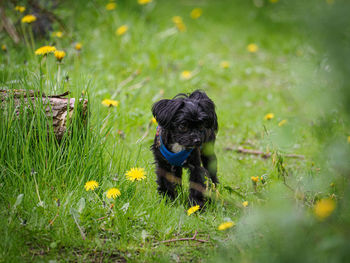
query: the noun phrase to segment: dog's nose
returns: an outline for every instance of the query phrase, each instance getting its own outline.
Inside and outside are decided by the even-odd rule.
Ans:
[[[199,146],[201,144],[201,140],[199,138],[195,138],[193,141],[193,142],[195,146]]]

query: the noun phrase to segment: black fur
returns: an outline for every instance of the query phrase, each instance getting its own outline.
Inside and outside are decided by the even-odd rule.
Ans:
[[[205,203],[204,193],[206,189],[204,182],[204,177],[208,176],[214,184],[218,184],[217,173],[217,161],[214,149],[214,145],[218,129],[217,116],[215,110],[215,105],[211,99],[202,91],[197,90],[190,94],[179,94],[172,99],[164,99],[155,103],[152,108],[152,112],[158,123],[159,127],[159,132],[166,148],[171,151],[176,143],[183,149],[194,149],[182,167],[174,167],[164,158],[159,149],[160,144],[158,135],[154,138],[154,143],[151,148],[153,152],[155,160],[158,188],[159,193],[168,196],[172,199],[175,199],[177,195],[176,189],[179,184],[181,187],[182,168],[187,168],[190,172],[190,205],[198,204],[202,207]]]

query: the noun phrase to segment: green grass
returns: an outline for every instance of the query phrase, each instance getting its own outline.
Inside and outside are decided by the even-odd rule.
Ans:
[[[186,2],[155,1],[151,5],[142,7],[134,1],[118,2],[117,10],[105,11],[105,1],[64,1],[55,11],[69,27],[63,38],[35,39],[35,48],[50,44],[66,51],[67,55],[59,66],[52,55],[41,61],[22,44],[15,47],[5,36],[0,37],[7,45],[8,50],[1,58],[0,82],[2,87],[9,89],[41,90],[48,94],[57,94],[69,90],[71,97],[80,98],[83,92],[88,100],[90,112],[86,132],[76,133],[74,127],[79,124],[73,121],[73,131],[59,144],[54,140],[52,132],[47,137],[46,122],[40,109],[32,110],[28,107],[19,119],[12,108],[0,108],[0,202],[1,206],[0,231],[3,240],[0,244],[1,262],[39,261],[79,261],[179,262],[221,260],[253,261],[286,260],[285,242],[278,246],[279,256],[271,257],[270,250],[249,254],[250,232],[264,229],[261,223],[286,222],[265,239],[276,243],[286,231],[286,226],[292,226],[296,229],[286,240],[306,242],[301,228],[311,225],[315,232],[323,228],[312,215],[312,207],[318,199],[333,195],[342,199],[343,188],[348,182],[335,167],[347,166],[345,155],[337,154],[341,148],[347,154],[346,138],[349,134],[349,125],[342,110],[336,117],[328,111],[324,114],[312,100],[322,100],[322,90],[306,93],[302,77],[312,72],[321,58],[311,43],[283,11],[268,2],[261,10],[248,1],[216,1]],[[216,102],[219,127],[216,145],[220,185],[212,194],[214,200],[203,213],[186,214],[188,193],[187,176],[183,179],[184,189],[174,203],[166,202],[157,194],[153,161],[150,150],[156,127],[151,121],[151,105],[160,98],[170,98],[181,92],[189,92],[201,88]],[[239,146],[275,153],[275,157],[269,159],[239,154],[225,148]],[[147,173],[147,179],[139,182],[129,182],[124,175],[131,167],[143,167]],[[171,19],[175,15],[182,16],[187,28],[187,32],[177,32]],[[198,237],[210,242],[183,241],[160,243],[165,240],[192,236],[198,230]],[[122,195],[114,200],[107,199],[105,193],[111,186],[120,189]],[[226,231],[218,231],[218,226],[225,221],[234,221],[238,226]],[[197,20],[190,19],[189,12],[199,5],[203,10],[203,15]],[[100,102],[106,98],[119,100],[119,107],[104,107]],[[84,184],[90,180],[96,180],[100,186],[94,191],[85,191]],[[123,36],[115,36],[115,29],[124,24],[129,25],[129,31]],[[264,176],[266,183],[259,182],[255,190],[251,180],[252,176]],[[256,43],[260,49],[255,53],[249,53],[245,47],[251,43]],[[195,74],[188,80],[180,79],[183,70],[190,70]],[[289,153],[306,155],[303,160],[282,157]],[[264,120],[264,116],[271,112],[276,116],[270,121]],[[75,42],[81,42],[83,46],[80,52],[74,49]],[[220,67],[221,61],[229,61],[230,67],[225,69]],[[278,173],[278,167],[286,169],[288,176]],[[10,16],[15,20],[20,16],[9,9]],[[320,154],[324,149],[336,155],[329,156]],[[300,245],[292,248],[294,252],[308,247]],[[280,128],[277,124],[285,118],[288,123]],[[265,218],[261,211],[265,206],[269,212]],[[330,142],[336,142],[342,147],[334,148]],[[242,206],[243,200],[249,202],[247,209]],[[296,207],[301,210],[302,216],[295,212]],[[59,30],[58,24],[52,24],[55,30]],[[279,218],[274,212],[284,215]],[[333,182],[337,187],[329,186]]]

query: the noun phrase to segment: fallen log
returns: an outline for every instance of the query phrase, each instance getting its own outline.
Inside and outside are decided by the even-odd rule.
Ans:
[[[259,151],[258,150],[246,149],[242,147],[236,147],[238,148],[230,147],[226,147],[225,150],[234,151],[238,153],[244,154],[255,155],[259,156],[265,159],[270,158],[272,155],[272,153]],[[302,155],[294,154],[285,154],[282,156],[289,158],[305,159],[306,158]]]
[[[17,115],[21,114],[20,111],[21,106],[28,107],[33,106],[34,109],[39,104],[43,106],[47,119],[50,121],[57,140],[60,142],[67,130],[68,123],[68,119],[72,119],[74,111],[76,110],[84,126],[86,125],[88,109],[87,105],[89,100],[80,98],[76,104],[76,98],[65,98],[65,96],[69,95],[69,91],[58,95],[46,95],[39,91],[28,90],[10,89],[6,90],[0,89],[0,99],[1,107],[13,100],[13,104]],[[42,103],[38,103],[41,99]]]

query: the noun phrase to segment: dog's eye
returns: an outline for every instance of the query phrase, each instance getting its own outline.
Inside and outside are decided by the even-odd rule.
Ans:
[[[187,131],[187,127],[184,125],[179,125],[178,128],[179,131],[182,132],[186,132]]]

